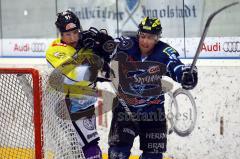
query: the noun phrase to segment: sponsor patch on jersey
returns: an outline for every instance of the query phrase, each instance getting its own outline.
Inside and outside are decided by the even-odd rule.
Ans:
[[[175,56],[176,58],[176,55],[177,51],[171,47],[167,47],[162,51],[168,55],[168,56],[173,57]]]
[[[152,66],[148,68],[148,72],[149,74],[153,74],[159,72],[160,72],[160,67],[157,65],[153,66]]]

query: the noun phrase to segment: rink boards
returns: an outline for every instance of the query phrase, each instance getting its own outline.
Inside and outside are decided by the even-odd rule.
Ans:
[[[240,79],[240,62],[237,60],[224,60],[220,61],[216,60],[201,60],[196,64],[198,65],[199,81],[197,87],[193,90],[191,92],[195,100],[197,108],[197,122],[194,131],[189,136],[181,137],[174,133],[168,136],[168,150],[165,156],[172,156],[175,158],[185,158],[190,159],[194,158],[198,159],[203,158],[238,158],[240,155],[239,149],[240,143],[240,126],[239,128],[240,120],[239,116],[240,112],[239,106],[240,100],[240,85],[239,87]],[[101,139],[100,141],[100,145],[105,154],[107,151],[107,137],[109,125],[111,121],[111,116],[108,112],[107,118],[104,119],[105,123],[108,128],[99,131]],[[137,140],[135,141],[132,151],[133,155],[140,155],[142,151],[139,151],[139,144]],[[174,83],[174,89],[181,86],[178,84]],[[191,63],[191,60],[182,62],[186,63]],[[184,105],[180,106],[184,108]]]

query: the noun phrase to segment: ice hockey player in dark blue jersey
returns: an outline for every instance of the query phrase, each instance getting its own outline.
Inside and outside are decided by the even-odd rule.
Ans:
[[[167,44],[159,40],[162,32],[161,24],[159,19],[146,17],[140,22],[138,32],[136,37],[123,37],[119,39],[119,43],[117,51],[115,55],[115,60],[119,61],[118,68],[119,77],[118,96],[114,101],[113,116],[109,136],[109,159],[128,159],[130,155],[130,151],[133,145],[135,137],[139,136],[140,140],[140,148],[143,152],[140,157],[142,159],[161,159],[165,151],[166,153],[167,135],[167,130],[164,106],[164,93],[161,88],[161,77],[165,75],[169,76],[175,81],[181,84],[184,89],[193,89],[197,84],[198,79],[197,74],[197,69],[195,68],[192,73],[189,72],[190,68],[182,63],[178,58],[179,54],[176,50]]]

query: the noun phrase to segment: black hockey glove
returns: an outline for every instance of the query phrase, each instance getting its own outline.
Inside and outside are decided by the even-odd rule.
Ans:
[[[96,35],[96,48],[99,49],[99,52],[105,54],[102,56],[106,56],[111,55],[116,47],[117,44],[111,36],[109,35],[108,34],[106,29],[101,29]]]
[[[85,31],[82,31],[80,34],[83,46],[87,48],[93,49],[95,54],[102,58],[102,59],[108,63],[111,61],[110,57],[114,50],[116,46],[116,44],[111,36],[106,33],[108,32],[104,29],[101,29],[100,31],[93,27],[90,27],[90,29]]]
[[[195,66],[192,73],[190,71],[191,66],[184,66],[182,72],[183,73],[182,78],[181,84],[184,89],[189,90],[193,89],[197,84],[198,82],[198,76],[197,69]]]
[[[111,60],[111,56],[114,51],[114,50],[116,47],[117,43],[115,43],[113,38],[109,35],[108,35],[106,30],[105,29],[101,29],[100,31],[93,27],[86,31],[84,31],[80,33],[82,42],[84,47],[88,48],[93,49],[94,53],[104,60],[104,64],[102,70],[104,72],[106,72],[105,77],[108,78],[110,77],[110,69],[109,64]]]

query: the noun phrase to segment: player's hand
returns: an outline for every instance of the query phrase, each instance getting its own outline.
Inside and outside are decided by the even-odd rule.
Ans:
[[[105,60],[103,61],[110,62],[110,56],[113,52],[117,44],[115,43],[113,38],[109,35],[108,35],[106,30],[105,29],[97,30],[96,28],[92,27],[89,28],[91,29],[81,32],[81,34],[80,32],[83,43],[83,46],[87,48],[93,49],[95,53],[99,56]]]
[[[106,33],[108,32],[104,29],[101,29],[96,35],[96,43],[95,50],[100,57],[104,59],[105,62],[109,63],[111,59],[110,57],[114,51],[115,47],[116,49],[117,44],[111,36]]]
[[[193,89],[197,84],[198,82],[198,74],[197,69],[195,66],[192,73],[191,74],[190,69],[192,67],[188,66],[184,66],[182,72],[183,73],[182,78],[181,84],[184,89],[189,90]]]

